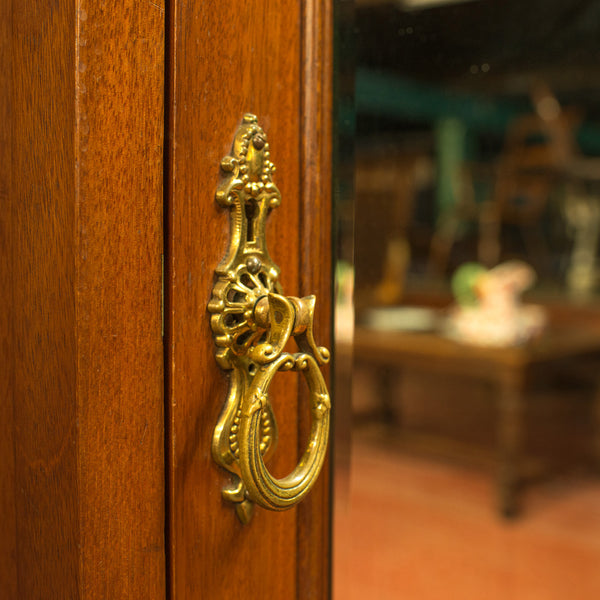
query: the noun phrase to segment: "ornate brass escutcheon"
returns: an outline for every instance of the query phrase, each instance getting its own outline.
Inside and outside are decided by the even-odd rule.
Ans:
[[[223,497],[234,503],[238,516],[243,523],[249,523],[255,503],[270,510],[286,510],[301,501],[310,490],[322,467],[326,452],[329,428],[330,398],[320,367],[329,361],[329,350],[316,345],[313,335],[315,297],[296,298],[283,296],[279,281],[279,269],[272,260],[266,248],[265,227],[270,210],[281,203],[280,192],[272,180],[273,166],[266,136],[254,115],[246,114],[235,136],[231,153],[221,160],[222,179],[216,193],[216,202],[230,209],[231,234],[228,252],[216,270],[216,281],[208,308],[216,347],[216,359],[221,368],[230,371],[230,384],[227,398],[213,435],[212,452],[214,460],[232,474],[232,482],[223,489]],[[269,386],[277,373],[291,370],[303,373],[308,386],[312,415],[312,423],[309,442],[295,469],[287,476],[277,480],[270,474],[264,462],[277,444],[277,426],[269,398]],[[300,352],[292,353],[283,351],[292,336]]]

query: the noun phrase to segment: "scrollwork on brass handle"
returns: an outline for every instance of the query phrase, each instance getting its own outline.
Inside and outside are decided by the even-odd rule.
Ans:
[[[270,510],[284,510],[298,503],[310,490],[319,474],[325,458],[329,429],[330,398],[320,367],[329,361],[329,351],[315,343],[313,332],[315,297],[296,298],[283,296],[279,281],[279,269],[268,254],[265,239],[266,220],[271,210],[281,203],[281,195],[272,180],[273,166],[266,136],[254,115],[246,114],[235,136],[231,154],[221,160],[221,169],[224,175],[216,194],[217,202],[231,210],[231,234],[228,252],[216,270],[216,281],[208,308],[211,315],[211,326],[217,348],[216,355],[218,365],[231,373],[228,396],[213,435],[212,452],[214,460],[233,474],[233,481],[223,489],[223,497],[234,503],[239,519],[245,523],[250,521],[255,503]],[[278,373],[291,370],[301,373],[307,381],[312,417],[312,423],[309,442],[295,469],[287,476],[277,480],[269,472],[264,462],[277,444],[277,426],[269,398],[269,385]],[[293,336],[300,352],[284,352],[286,345]]]

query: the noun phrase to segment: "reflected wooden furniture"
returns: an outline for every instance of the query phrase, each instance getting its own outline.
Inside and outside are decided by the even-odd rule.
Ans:
[[[366,365],[383,368],[388,373],[407,369],[432,374],[454,376],[458,375],[489,384],[493,390],[497,408],[498,495],[499,509],[504,516],[515,516],[518,507],[517,488],[519,483],[524,434],[523,422],[527,385],[534,371],[548,373],[548,369],[555,369],[566,362],[581,359],[590,360],[592,379],[600,364],[600,335],[595,331],[582,328],[570,328],[551,330],[537,341],[525,346],[506,348],[482,348],[461,344],[433,333],[412,333],[375,330],[359,326],[355,331],[354,348],[355,365]],[[600,395],[596,392],[594,402],[596,459],[600,458]],[[386,410],[390,412],[389,398],[379,398],[386,404]]]
[[[483,203],[479,220],[480,232],[480,260],[488,266],[493,266],[501,260],[501,228],[503,224],[515,225],[520,229],[530,255],[537,257],[538,262],[542,262],[549,251],[541,231],[541,220],[551,198],[570,178],[570,165],[579,154],[575,139],[575,131],[581,120],[577,111],[562,109],[551,95],[544,96],[555,103],[555,111],[548,115],[537,112],[519,116],[508,127],[503,151],[497,162],[493,191],[490,201]]]
[[[507,128],[503,148],[497,159],[489,164],[465,163],[455,180],[457,203],[446,215],[442,215],[439,226],[432,238],[429,267],[433,271],[441,274],[447,271],[451,252],[462,226],[469,222],[476,223],[478,233],[477,260],[489,268],[497,265],[502,259],[502,225],[512,225],[519,228],[529,255],[535,257],[538,263],[543,264],[549,251],[541,229],[542,218],[553,195],[564,192],[563,187],[577,177],[570,167],[581,158],[575,139],[575,132],[581,121],[581,116],[576,109],[562,109],[545,85],[533,90],[535,112],[517,115]],[[475,198],[476,182],[484,181],[492,188],[488,197],[479,202]]]
[[[400,301],[403,295],[406,275],[411,259],[411,250],[409,242],[409,229],[413,223],[414,204],[418,190],[432,178],[432,167],[430,159],[422,152],[408,152],[384,146],[370,151],[362,150],[357,153],[355,174],[356,210],[355,219],[360,225],[355,232],[355,267],[356,305],[360,306],[373,303],[387,305]]]

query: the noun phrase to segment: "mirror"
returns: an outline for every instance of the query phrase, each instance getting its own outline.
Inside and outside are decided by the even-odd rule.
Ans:
[[[337,430],[353,432],[338,448],[334,551],[334,598],[557,598],[593,598],[600,592],[600,274],[600,2],[547,0],[357,0],[352,11],[344,1],[337,2],[337,171],[334,185],[338,219],[338,386],[351,385],[350,424]],[[353,253],[348,242],[354,216]]]

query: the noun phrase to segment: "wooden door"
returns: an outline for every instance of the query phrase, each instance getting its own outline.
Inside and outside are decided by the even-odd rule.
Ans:
[[[328,346],[330,335],[331,255],[330,162],[330,8],[319,0],[259,0],[223,3],[176,0],[171,5],[169,50],[167,200],[168,247],[166,268],[167,318],[167,388],[170,587],[174,599],[185,600],[196,598],[327,598],[329,577],[329,480],[326,465],[315,489],[297,508],[278,513],[257,509],[251,523],[242,526],[231,507],[221,498],[221,489],[230,476],[211,459],[210,439],[227,394],[228,376],[217,367],[207,310],[214,279],[214,270],[226,252],[229,236],[229,213],[214,201],[221,159],[230,153],[234,135],[245,113],[255,113],[269,140],[272,159],[277,169],[274,179],[281,192],[282,205],[272,211],[267,226],[267,247],[281,270],[281,282],[287,295],[317,294],[316,339]],[[306,442],[309,420],[297,380],[283,376],[273,384],[281,400],[275,407],[281,440],[270,468],[280,476],[293,469]]]
[[[228,215],[214,202],[220,159],[228,153],[234,132],[245,112],[256,113],[269,138],[283,201],[268,223],[268,247],[282,271],[281,283],[288,295],[317,294],[316,338],[326,346],[330,333],[330,10],[318,0],[224,2],[188,0],[27,1],[1,0],[0,15],[0,393],[0,597],[9,600],[58,599],[325,598],[328,594],[329,552],[329,481],[326,467],[313,493],[298,507],[282,514],[258,510],[251,524],[242,526],[219,494],[228,475],[211,461],[211,435],[226,394],[228,376],[216,365],[207,307],[215,268],[226,249],[229,232]],[[309,426],[302,395],[282,380],[275,392],[286,392],[277,408],[282,440],[272,466],[275,472],[293,467]]]
[[[0,13],[0,398],[0,597],[7,600],[119,598],[165,598],[164,509],[164,438],[163,347],[161,333],[161,299],[164,37],[164,8],[159,0],[144,8],[135,0],[80,1],[1,0]]]

